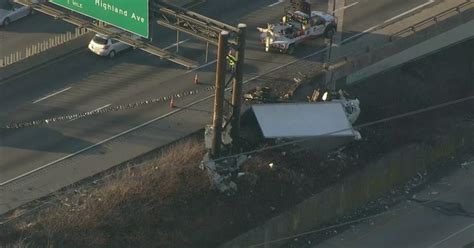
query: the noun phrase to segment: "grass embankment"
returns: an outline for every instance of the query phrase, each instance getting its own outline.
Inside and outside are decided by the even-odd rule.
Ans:
[[[357,170],[391,150],[409,144],[433,142],[455,131],[468,132],[467,128],[472,122],[472,108],[471,101],[446,108],[361,129],[363,140],[349,145],[342,151],[322,158],[310,152],[294,152],[275,150],[257,154],[243,166],[242,170],[255,176],[239,178],[236,195],[228,196],[211,191],[207,174],[198,168],[204,152],[201,140],[187,140],[167,149],[155,160],[137,169],[131,169],[105,180],[105,182],[90,189],[78,189],[78,193],[59,196],[60,203],[14,225],[0,228],[0,245],[15,247],[121,247],[214,247],[259,224],[336,181],[352,170]],[[361,99],[362,111],[360,119],[363,123],[468,96],[473,94],[472,60],[464,55],[473,46],[471,42],[426,58],[397,71],[380,76],[375,79],[353,87],[350,92]],[[270,170],[269,163],[275,163]]]
[[[206,206],[198,204],[210,195],[207,175],[197,167],[197,161],[201,160],[204,150],[201,144],[194,140],[188,140],[166,150],[156,160],[141,168],[129,169],[115,176],[109,178],[99,187],[88,190],[80,191],[74,195],[68,195],[61,199],[61,203],[41,213],[27,225],[18,225],[9,232],[8,239],[0,243],[16,240],[23,240],[22,245],[31,244],[35,247],[172,247],[185,246],[194,239],[192,230],[199,228],[201,219],[189,218],[185,215],[200,211],[206,211]]]
[[[59,203],[17,223],[0,229],[0,244],[21,244],[17,247],[89,247],[214,247],[261,223],[307,197],[311,193],[329,183],[337,180],[338,173],[343,167],[328,171],[308,161],[316,161],[316,156],[309,154],[293,154],[275,150],[257,155],[245,163],[242,170],[254,176],[238,178],[239,190],[233,195],[220,194],[210,189],[210,183],[206,172],[197,167],[205,154],[201,140],[189,139],[164,150],[156,159],[139,168],[129,169],[106,179],[101,184],[94,187],[78,188],[74,194],[65,194],[58,197]],[[268,167],[269,163],[274,163],[273,168]]]

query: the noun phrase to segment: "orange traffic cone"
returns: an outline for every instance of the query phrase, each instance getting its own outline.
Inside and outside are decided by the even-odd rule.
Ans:
[[[197,73],[196,72],[193,82],[195,84],[199,84],[199,82]]]
[[[171,109],[175,107],[174,102],[174,98],[172,97],[169,104],[169,108]]]

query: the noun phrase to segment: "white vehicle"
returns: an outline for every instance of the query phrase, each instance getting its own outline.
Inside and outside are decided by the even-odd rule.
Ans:
[[[328,38],[332,37],[336,30],[337,26],[336,18],[329,14],[318,11],[310,11],[311,15],[306,14],[301,11],[288,11],[279,24],[268,24],[267,28],[257,28],[261,32],[260,37],[261,41],[265,46],[265,51],[276,50],[290,54],[293,54],[295,47],[302,42],[306,40],[321,36]]]
[[[22,5],[17,3],[8,3],[2,8],[0,8],[0,26],[6,27],[7,26],[11,23],[25,17],[30,15],[33,13],[33,9],[27,6]]]
[[[108,36],[100,34],[96,34],[90,42],[88,46],[89,50],[96,54],[100,56],[106,56],[110,58],[114,58],[117,54],[133,47],[129,45],[124,43],[123,43]],[[141,39],[137,36],[132,34],[131,38],[136,40]],[[123,32],[118,29],[108,28],[114,32]]]

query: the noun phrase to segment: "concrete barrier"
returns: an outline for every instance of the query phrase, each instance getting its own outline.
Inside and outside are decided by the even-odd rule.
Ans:
[[[55,60],[63,56],[74,52],[81,48],[85,48],[94,34],[92,32],[75,39],[47,50],[47,52],[40,53],[19,61],[13,64],[4,67],[0,67],[0,81],[6,80],[10,78],[47,63]],[[193,7],[193,11],[200,12],[199,8],[205,8],[207,12],[214,14],[229,10],[237,4],[242,4],[246,2],[250,2],[250,0],[230,0],[226,1],[214,0],[184,0],[176,1],[170,0],[169,2],[178,5],[188,5],[192,6],[196,4],[196,11]],[[202,2],[202,6],[198,4]]]
[[[460,42],[473,33],[471,32],[474,13],[474,9],[469,5],[467,9],[463,9],[461,13],[439,17],[437,21],[429,22],[412,33],[407,33],[402,36],[398,36],[392,37],[392,41],[389,40],[389,36],[384,37],[384,42],[368,46],[361,41],[355,41],[351,44],[347,44],[346,52],[339,55],[335,54],[333,65],[331,66],[333,73],[333,79],[340,82],[339,86],[343,87],[347,84],[360,80],[360,75],[356,77],[357,74],[365,74],[361,76],[364,77],[375,71],[382,72],[388,68],[387,61],[392,62],[395,57],[397,61],[402,61],[396,55],[402,53],[408,54],[403,58],[415,59],[426,55],[420,55],[422,43],[430,45],[426,42],[444,42],[444,44]],[[462,30],[463,28],[465,32],[457,32],[452,30]],[[447,36],[452,42],[448,42]],[[424,47],[424,51],[426,54],[426,48]],[[412,51],[406,50],[411,48]],[[372,72],[366,73],[368,71]]]
[[[350,176],[339,183],[330,187],[308,199],[282,214],[269,220],[265,224],[250,231],[220,246],[222,248],[233,248],[254,246],[259,247],[277,247],[287,240],[277,241],[287,237],[309,231],[335,220],[338,217],[350,213],[357,208],[363,206],[368,202],[375,199],[396,185],[403,183],[416,175],[419,171],[431,170],[439,166],[438,161],[449,157],[457,153],[466,151],[474,146],[474,132],[459,131],[459,133],[443,138],[432,144],[417,144],[409,145],[388,154],[374,163],[369,165],[361,171]]]
[[[65,43],[71,40],[79,37],[87,33],[87,28],[76,28],[74,33],[70,32],[63,33],[52,36],[47,39],[27,47],[22,50],[15,51],[10,54],[0,58],[0,68],[5,67],[35,55],[46,51],[52,48]]]
[[[416,59],[430,54],[439,50],[474,37],[473,29],[474,31],[474,19],[453,29],[420,43],[394,55],[372,64],[372,59],[369,59],[369,66],[362,66],[363,68],[347,76],[347,84],[351,84],[398,66]]]
[[[38,67],[42,65],[55,60],[68,54],[73,53],[78,50],[86,48],[94,33],[91,32],[84,35],[52,48],[40,53],[19,61],[13,64],[0,68],[0,81],[2,81],[10,78],[30,70]]]

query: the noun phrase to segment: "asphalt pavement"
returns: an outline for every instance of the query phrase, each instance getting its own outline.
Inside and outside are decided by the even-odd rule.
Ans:
[[[24,52],[26,48],[47,40],[50,38],[68,31],[74,32],[74,26],[65,22],[60,21],[41,13],[36,12],[36,13],[14,22],[7,27],[0,27],[0,58],[7,56],[15,52],[20,51]]]
[[[25,76],[5,83],[0,94],[0,124],[5,125],[14,122],[21,122],[90,111],[109,105],[113,106],[166,96],[195,89],[206,88],[214,81],[215,63],[190,73],[184,68],[162,60],[139,50],[132,50],[118,56],[113,60],[96,56],[86,49],[76,55],[65,59],[59,63],[43,68]],[[147,115],[140,111],[136,111],[135,116],[121,123],[117,123],[112,126],[96,128],[93,132],[82,133],[74,138],[61,137],[66,134],[57,130],[60,125],[70,126],[80,122],[75,121],[56,126],[26,130],[6,131],[3,136],[1,152],[5,155],[0,162],[1,173],[0,181],[5,181],[15,176],[26,172],[38,166],[68,154],[87,144],[91,144],[111,136],[111,133],[102,129],[122,131],[137,125],[145,119],[168,112],[167,105],[157,106],[159,112]],[[266,25],[267,21],[278,20],[283,10],[283,5],[272,7],[259,3],[256,11],[249,11],[253,6],[246,6],[226,15],[221,20],[235,24],[238,17],[249,25],[247,61],[247,78],[294,60],[293,56],[275,53],[265,53],[258,41],[257,25]],[[194,40],[180,44],[180,52],[205,64],[205,44]],[[316,49],[322,49],[325,45],[322,38],[300,48],[295,55],[300,57]],[[169,32],[161,38],[155,40],[174,49],[172,45],[175,41],[175,33]],[[196,72],[202,84],[197,86],[192,83]],[[87,130],[89,125],[81,123],[80,129]],[[215,54],[211,53],[209,58],[215,58]],[[182,34],[182,40],[189,39]]]
[[[190,108],[177,114],[178,110],[169,108],[167,102],[126,111],[112,112],[88,118],[78,119],[51,125],[15,130],[0,130],[0,190],[0,194],[6,194],[0,205],[0,213],[25,201],[10,196],[16,192],[29,193],[31,199],[84,177],[90,175],[184,136],[210,122],[210,106],[197,109]],[[201,68],[191,71],[137,50],[133,50],[118,56],[113,60],[98,57],[85,50],[22,76],[0,83],[0,126],[15,122],[20,122],[66,115],[132,103],[198,89],[200,93],[178,100],[177,105],[184,106],[209,97],[213,93],[205,88],[214,83],[215,55],[211,50],[209,64],[205,63],[205,44],[182,35],[181,40],[190,40],[180,44],[180,53],[206,64]],[[222,14],[203,5],[197,7],[200,12],[231,24],[246,23],[249,31],[247,45],[245,75],[246,80],[325,48],[324,39],[317,39],[302,46],[292,55],[264,52],[258,41],[257,26],[264,26],[269,22],[277,22],[283,12],[284,4],[275,4],[279,1],[249,1],[248,4],[235,4]],[[360,3],[350,8],[358,7],[357,15],[370,16],[371,20],[360,27],[365,28],[385,20],[387,11],[395,16],[401,14],[389,7],[381,8],[376,12]],[[11,180],[37,169],[52,166],[61,170],[54,173],[43,171],[34,174],[35,179],[50,181],[47,188],[45,182],[31,186],[11,185]],[[173,31],[155,31],[155,41],[164,47],[174,50],[175,35]],[[399,2],[395,0],[371,0],[368,6],[382,2],[389,6]],[[317,10],[327,11],[327,1],[314,1]],[[191,83],[196,73],[202,83],[198,86]],[[307,60],[322,61],[323,56],[313,56]],[[350,11],[346,11],[345,24],[351,17]],[[154,120],[153,130],[142,128],[149,125]],[[417,5],[421,1],[411,0],[412,4]],[[399,10],[402,14],[409,6]],[[52,187],[51,180],[57,182]]]
[[[443,178],[439,181],[429,185],[423,190],[413,195],[413,199],[408,200],[392,208],[377,217],[368,219],[359,224],[351,226],[348,230],[314,247],[319,248],[374,248],[378,247],[391,248],[467,248],[474,247],[474,191],[474,159],[463,162],[463,166],[451,175]]]
[[[346,6],[351,6],[345,10],[343,29],[343,39],[370,29],[385,22],[393,19],[396,17],[408,16],[414,14],[426,6],[433,5],[444,0],[408,0],[400,1],[382,0],[378,1],[374,0],[346,0]]]

